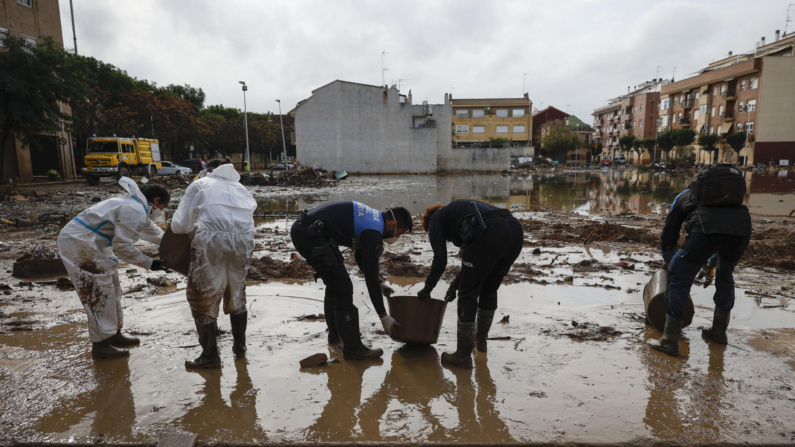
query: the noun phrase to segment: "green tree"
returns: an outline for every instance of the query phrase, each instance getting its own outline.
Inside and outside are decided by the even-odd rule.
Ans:
[[[657,147],[661,150],[668,156],[670,151],[676,146],[675,135],[676,130],[664,130],[666,131],[659,132],[656,139]]]
[[[734,151],[738,153],[745,147],[746,141],[746,132],[741,131],[736,133],[728,134],[724,136],[725,140]]]
[[[636,137],[633,135],[626,135],[619,138],[619,145],[621,149],[625,154],[631,151]]]
[[[710,158],[712,158],[714,163],[714,158],[719,148],[718,145],[719,137],[715,134],[699,134],[697,141],[698,145],[705,151],[714,155]]]
[[[688,146],[692,144],[697,134],[695,130],[687,128],[682,129],[678,129],[673,131],[673,137],[675,144],[678,148],[683,148]]]
[[[570,130],[569,126],[565,125],[564,120],[554,120],[543,125],[540,132],[541,152],[551,157],[561,154],[565,154],[570,151],[576,150],[580,143],[579,137]]]
[[[642,156],[643,150],[643,140],[639,139],[635,139],[633,142],[633,150],[637,155],[638,157],[637,162],[639,165]]]
[[[84,97],[87,87],[83,79],[82,68],[71,55],[49,37],[40,39],[37,45],[32,45],[17,37],[10,36],[5,39],[4,50],[0,52],[0,124],[2,132],[0,139],[0,172],[4,181],[11,176],[6,161],[6,151],[12,149],[14,137],[20,138],[24,147],[29,148],[32,141],[40,134],[54,134],[60,131],[60,125],[62,121],[68,124],[72,117],[67,113],[62,112],[60,103],[75,104]]]
[[[656,139],[652,138],[646,138],[642,140],[642,144],[644,148],[644,149],[648,151],[651,156],[657,144],[657,143]],[[654,158],[653,156],[652,159]]]

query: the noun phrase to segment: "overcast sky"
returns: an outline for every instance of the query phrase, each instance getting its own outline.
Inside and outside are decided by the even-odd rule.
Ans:
[[[553,105],[590,123],[592,110],[637,84],[655,77],[658,64],[660,77],[671,77],[675,66],[677,80],[732,52],[751,51],[762,35],[771,43],[776,29],[784,30],[788,0],[649,1],[645,0],[403,1],[352,1],[134,0],[74,0],[78,51],[126,70],[132,76],[164,84],[187,84],[204,89],[208,103],[243,108],[240,80],[248,82],[248,110],[259,112],[276,111],[275,99],[281,98],[285,114],[315,89],[336,79],[381,85],[382,53],[385,49],[386,83],[392,84],[403,78],[401,91],[413,90],[415,104],[424,100],[441,104],[444,93],[452,91],[455,98],[521,97],[526,73],[526,90],[538,109]],[[59,0],[66,47],[73,47],[69,0]],[[788,29],[795,31],[795,20]]]

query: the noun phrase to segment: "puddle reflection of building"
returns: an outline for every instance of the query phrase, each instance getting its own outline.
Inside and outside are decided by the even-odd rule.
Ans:
[[[181,418],[176,420],[173,424],[188,432],[198,434],[200,438],[218,437],[220,430],[228,430],[234,433],[234,440],[244,442],[260,442],[266,440],[267,436],[257,424],[256,401],[257,393],[248,372],[246,359],[236,359],[234,363],[237,376],[234,390],[229,395],[229,405],[225,402],[221,389],[222,372],[230,369],[226,366],[220,370],[195,370],[190,373],[201,375],[205,381],[201,399],[196,407],[189,409]]]
[[[135,408],[130,379],[129,358],[112,360],[96,361],[93,366],[93,382],[97,385],[94,389],[75,398],[62,403],[39,421],[34,429],[46,433],[64,433],[79,425],[87,415],[94,413],[91,429],[91,434],[106,434],[111,440],[130,435],[136,419]],[[82,432],[74,435],[83,435]]]

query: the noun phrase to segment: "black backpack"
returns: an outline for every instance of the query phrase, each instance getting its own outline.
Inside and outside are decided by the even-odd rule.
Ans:
[[[692,181],[690,185],[690,189],[697,201],[698,206],[715,207],[720,207],[742,205],[746,190],[746,182],[742,173],[733,165],[729,163],[719,163],[709,167],[708,169],[698,174]]]

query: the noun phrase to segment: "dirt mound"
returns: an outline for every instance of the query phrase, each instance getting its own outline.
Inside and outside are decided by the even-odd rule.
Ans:
[[[246,179],[241,179],[241,184],[248,186],[290,186],[313,187],[325,187],[336,186],[336,181],[331,179],[326,171],[322,170],[314,170],[310,168],[298,168],[300,169],[285,171],[272,171],[268,174],[255,173],[251,175]]]
[[[790,234],[789,240],[756,241],[752,241],[744,253],[741,262],[747,262],[754,266],[784,268],[782,269],[795,270],[795,235]]]
[[[29,261],[54,260],[58,260],[60,263],[60,257],[57,251],[49,248],[39,245],[32,250],[23,254],[16,262]]]
[[[148,180],[147,184],[141,186],[152,185],[159,185],[168,188],[183,188],[189,186],[191,182],[187,179],[180,176],[174,175],[176,176],[160,177],[156,177]]]
[[[595,242],[614,242],[637,243],[654,246],[659,245],[659,234],[645,229],[637,229],[603,222],[605,223],[592,223],[581,226],[556,226],[553,228],[554,232],[540,236],[545,239],[565,242],[587,244]]]
[[[430,267],[412,263],[409,254],[398,254],[384,253],[381,258],[380,263],[382,272],[391,276],[412,277],[427,277],[430,272]]]
[[[257,281],[267,280],[273,278],[310,279],[314,277],[314,271],[305,260],[300,258],[292,260],[288,262],[276,260],[267,256],[265,256],[257,260],[252,260],[248,272],[247,279]]]
[[[14,264],[12,275],[19,278],[40,278],[59,277],[68,275],[57,251],[38,245],[32,250],[23,254]]]

